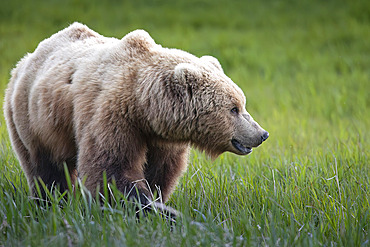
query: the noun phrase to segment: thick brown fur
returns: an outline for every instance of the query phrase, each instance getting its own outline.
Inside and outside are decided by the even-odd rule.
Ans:
[[[134,187],[151,200],[151,192],[159,188],[163,200],[167,201],[179,178],[186,169],[187,157],[191,144],[215,157],[227,150],[239,154],[248,154],[244,147],[257,147],[266,137],[266,133],[251,117],[245,110],[245,95],[224,73],[217,59],[209,56],[198,58],[181,50],[162,48],[145,31],[139,30],[130,33],[121,39],[103,37],[82,24],[74,23],[69,27],[42,41],[34,52],[25,56],[12,72],[12,77],[6,92],[4,111],[13,147],[26,174],[30,188],[34,192],[34,178],[41,178],[47,185],[58,184],[61,190],[67,189],[63,166],[66,162],[70,173],[86,179],[85,185],[92,193],[98,188],[102,188],[104,171],[110,183],[114,180],[117,186],[122,192],[127,193]],[[237,146],[232,144],[232,140],[237,140]]]

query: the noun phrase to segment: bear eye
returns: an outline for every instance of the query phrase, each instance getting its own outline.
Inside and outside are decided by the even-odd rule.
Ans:
[[[231,112],[234,114],[238,114],[239,112],[239,111],[238,107],[235,107],[231,109]]]

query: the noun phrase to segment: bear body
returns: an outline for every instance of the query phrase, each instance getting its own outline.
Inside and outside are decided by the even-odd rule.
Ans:
[[[224,73],[217,59],[210,56],[198,58],[182,50],[164,48],[157,44],[153,40],[145,31],[137,30],[130,33],[121,39],[103,37],[82,24],[75,23],[40,43],[34,52],[25,56],[12,72],[12,76],[6,92],[4,108],[5,117],[12,144],[28,180],[31,191],[35,193],[35,178],[41,178],[48,187],[57,184],[62,191],[68,189],[64,171],[64,164],[66,164],[73,178],[79,177],[86,179],[85,186],[92,192],[102,188],[104,172],[109,182],[114,182],[121,191],[129,195],[132,190],[136,188],[142,201],[151,199],[151,191],[157,190],[162,197],[163,201],[167,201],[179,178],[185,169],[190,145],[197,147],[214,157],[226,151],[242,155],[250,153],[252,147],[257,147],[268,137],[268,133],[259,126],[245,110],[245,95]]]

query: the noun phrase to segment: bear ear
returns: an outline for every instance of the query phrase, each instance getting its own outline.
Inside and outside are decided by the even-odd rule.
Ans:
[[[222,72],[223,72],[222,66],[221,65],[217,58],[216,58],[212,56],[206,55],[207,56],[203,56],[200,58],[201,60],[209,63]]]
[[[137,50],[143,52],[150,51],[151,48],[157,45],[153,39],[146,31],[142,30],[136,30],[131,32],[125,36],[121,39],[121,43],[124,48],[129,48]]]
[[[175,78],[179,81],[185,81],[190,82],[188,81],[192,79],[190,78],[197,78],[201,76],[201,72],[197,67],[192,64],[188,63],[181,63],[175,66],[174,72]]]

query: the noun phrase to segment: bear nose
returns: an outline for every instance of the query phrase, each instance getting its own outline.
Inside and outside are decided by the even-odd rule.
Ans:
[[[270,134],[266,131],[265,130],[261,137],[262,142],[268,139],[269,135]]]

